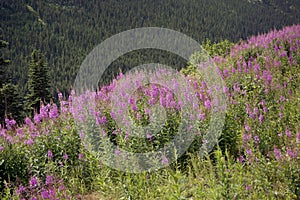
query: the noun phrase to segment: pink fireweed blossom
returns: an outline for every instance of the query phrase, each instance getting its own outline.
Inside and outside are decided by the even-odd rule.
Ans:
[[[251,131],[251,127],[247,124],[245,125],[245,129],[248,133],[249,132]]]
[[[38,124],[41,122],[42,118],[42,116],[41,115],[36,113],[34,116],[34,121],[37,125]]]
[[[259,116],[259,120],[260,124],[262,124],[264,120],[264,117],[261,113]]]
[[[16,121],[12,119],[12,120],[6,118],[5,121],[7,129],[12,130],[15,125],[16,125]]]
[[[297,159],[298,157],[298,151],[297,150],[293,151],[291,149],[287,149],[287,151],[286,152],[289,157],[293,159]]]
[[[162,157],[162,161],[161,161],[163,165],[167,165],[168,164],[168,160],[164,154]]]
[[[47,190],[43,189],[41,193],[43,199],[44,198],[45,199],[49,199],[50,197],[50,196]]]
[[[115,153],[116,155],[120,155],[121,153],[121,151],[117,148],[115,151]]]
[[[30,187],[36,187],[38,184],[37,178],[34,176],[30,179]]]
[[[18,189],[16,190],[16,194],[19,195],[23,192],[27,191],[26,190],[26,186],[25,188],[23,185],[20,185]]]
[[[58,116],[58,109],[56,105],[57,104],[53,104],[50,109],[49,114],[49,118],[52,119],[58,118],[59,114]]]
[[[238,161],[241,163],[243,163],[245,160],[244,156],[241,156],[237,158],[237,162]]]
[[[81,160],[83,159],[84,155],[81,153],[78,154],[78,159]]]
[[[277,146],[274,146],[274,147],[274,153],[277,160],[280,160],[282,157],[282,155],[279,149],[275,147]]]
[[[288,129],[287,128],[286,132],[285,132],[287,137],[290,138],[292,137],[292,134],[290,130]]]
[[[68,155],[65,153],[63,156],[63,157],[66,161],[68,159]]]
[[[47,156],[49,159],[53,158],[53,154],[51,150],[48,150]]]
[[[34,144],[34,141],[31,139],[29,139],[25,141],[25,144],[30,145],[30,146]]]
[[[253,138],[256,144],[259,144],[260,142],[259,136],[255,135],[257,136],[253,136],[255,137]]]
[[[296,141],[299,142],[300,140],[300,133],[297,133],[296,136]]]
[[[81,139],[84,138],[85,135],[83,131],[81,131],[79,135]]]
[[[148,133],[147,132],[146,138],[150,141],[152,141],[152,135]]]
[[[243,134],[243,141],[244,143],[248,142],[251,138],[252,137],[251,134]]]
[[[45,183],[46,185],[50,185],[53,184],[54,180],[52,176],[50,175],[46,175],[46,179]]]
[[[211,108],[211,104],[210,100],[206,100],[204,103],[205,108],[209,110]]]

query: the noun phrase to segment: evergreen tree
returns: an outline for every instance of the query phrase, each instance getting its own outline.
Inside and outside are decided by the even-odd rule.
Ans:
[[[0,61],[0,88],[6,83],[8,82],[8,77],[6,67],[9,63],[10,61],[3,58],[1,54]],[[6,41],[0,40],[0,49],[5,48],[7,47],[8,43]]]
[[[15,119],[18,123],[22,122],[24,120],[25,116],[24,112],[23,105],[22,106],[23,99],[18,92],[17,86],[11,83],[6,83],[8,84],[4,84],[2,88],[0,90],[0,99],[3,110],[1,114],[1,122],[3,123],[6,117]]]
[[[50,101],[51,96],[50,91],[50,82],[48,72],[48,68],[43,54],[38,50],[36,50],[32,52],[31,61],[29,65],[28,82],[28,92],[26,96],[26,108],[30,115],[33,115],[34,110],[35,111],[39,112],[40,108],[40,101],[45,102],[43,103],[50,102]]]
[[[0,63],[0,123],[4,123],[6,117],[13,118],[18,122],[19,122],[23,121],[24,117],[24,110],[22,104],[23,100],[19,93],[18,92],[17,86],[11,83],[10,84],[10,79],[7,73],[7,69],[6,68],[10,61],[5,59],[4,59],[1,54]],[[0,40],[0,47],[1,49],[7,47],[8,43],[2,40]]]

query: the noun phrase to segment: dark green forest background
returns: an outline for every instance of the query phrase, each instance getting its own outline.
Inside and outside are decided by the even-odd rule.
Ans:
[[[23,97],[28,91],[28,70],[32,52],[37,49],[43,53],[49,70],[50,83],[52,96],[56,93],[58,89],[67,95],[75,79],[78,68],[88,53],[97,45],[114,34],[133,28],[144,27],[162,27],[172,29],[186,34],[201,43],[208,39],[215,42],[227,39],[232,42],[236,42],[247,37],[268,31],[274,28],[281,28],[285,26],[300,23],[300,0],[266,0],[262,1],[236,0],[114,0],[0,0],[0,16],[1,20],[0,33],[0,39],[8,42],[7,48],[1,49],[1,56],[12,61],[6,67],[6,71],[10,75],[12,83],[16,84]],[[120,67],[125,73],[126,70],[137,65],[152,62],[157,62],[170,65],[179,69],[186,66],[186,61],[167,52],[149,49],[132,52],[123,56],[112,64],[102,81],[107,82],[111,79],[112,75],[117,73]]]

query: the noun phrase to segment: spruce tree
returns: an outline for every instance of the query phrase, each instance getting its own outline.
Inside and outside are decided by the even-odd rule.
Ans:
[[[2,52],[1,51],[0,62],[0,88],[6,83],[7,83],[9,79],[8,78],[8,77],[6,70],[6,66],[11,62],[8,60],[3,58],[2,56]],[[6,41],[0,40],[0,49],[5,48],[7,47],[8,43]]]
[[[24,118],[24,111],[22,103],[23,103],[23,99],[22,98],[18,92],[17,86],[11,83],[10,76],[9,78],[6,66],[7,67],[11,61],[4,59],[1,54],[0,61],[0,123],[3,124],[5,120],[6,117],[10,118],[14,118],[18,123],[22,122]],[[0,47],[1,49],[7,47],[8,43],[2,40],[0,40]]]
[[[5,112],[1,114],[2,116],[1,122],[2,121],[3,122],[6,117],[15,119],[18,123],[23,122],[25,115],[22,104],[23,100],[19,93],[18,92],[17,86],[11,83],[6,83],[8,84],[4,84],[2,88],[0,88],[0,95],[1,103],[3,107],[4,111]]]
[[[39,112],[40,108],[40,103],[41,101],[45,103],[50,102],[51,95],[50,90],[50,81],[48,73],[49,73],[48,67],[43,54],[38,50],[34,50],[31,56],[31,60],[29,64],[28,83],[28,92],[26,96],[26,108],[28,112],[31,116],[33,115],[34,111]]]

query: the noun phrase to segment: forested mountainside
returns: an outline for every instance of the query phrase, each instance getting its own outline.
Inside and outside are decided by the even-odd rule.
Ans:
[[[240,39],[245,39],[251,35],[268,31],[274,28],[280,28],[284,26],[299,23],[300,1],[296,0],[283,1],[275,0],[250,1],[246,0],[184,0],[179,1],[167,0],[77,0],[1,0],[0,4],[1,34],[0,39],[9,42],[8,48],[2,52],[12,62],[8,67],[14,83],[18,84],[21,92],[25,95],[27,88],[27,75],[31,52],[36,49],[40,49],[45,54],[48,65],[50,69],[51,85],[53,93],[58,89],[63,92],[68,92],[73,83],[78,69],[87,54],[97,45],[114,34],[133,28],[150,26],[170,28],[184,33],[198,41],[202,42],[208,39],[216,42],[226,38],[235,43]],[[130,53],[114,62],[111,69],[121,67],[123,71],[138,64],[150,62],[158,62],[168,64],[180,69],[186,65],[186,61],[168,53],[155,50],[143,50]],[[108,71],[107,75],[113,73]]]

